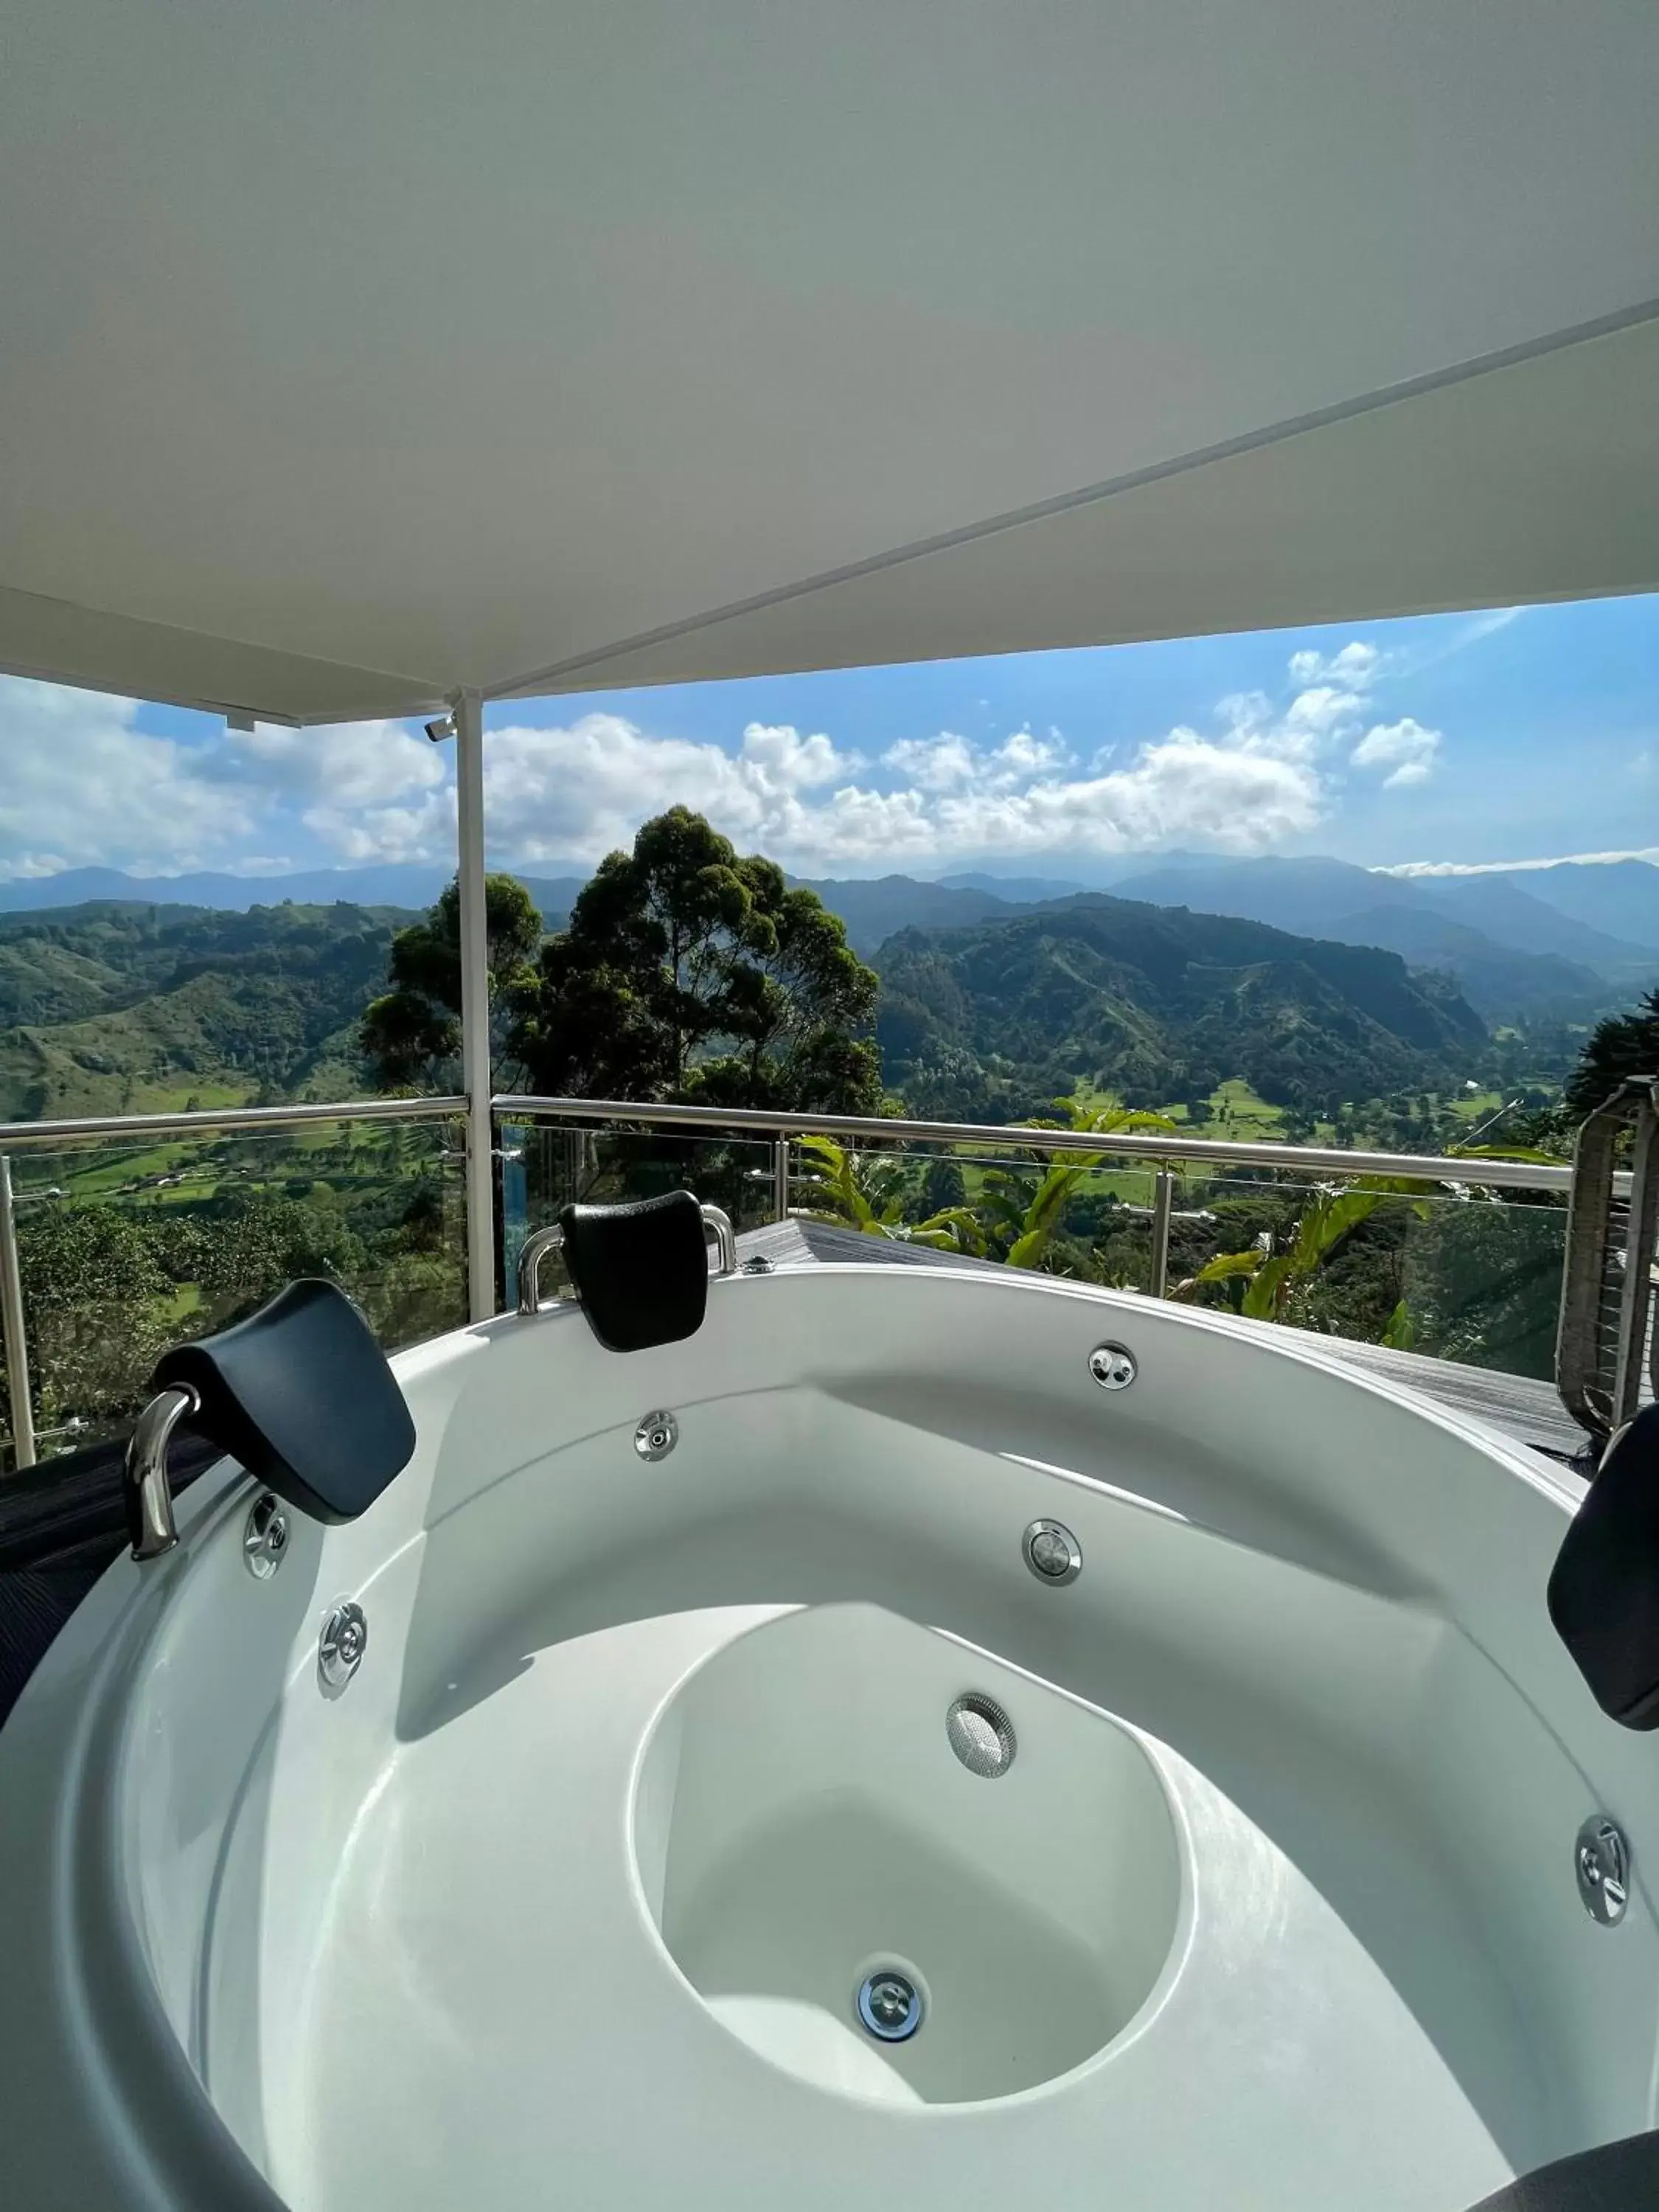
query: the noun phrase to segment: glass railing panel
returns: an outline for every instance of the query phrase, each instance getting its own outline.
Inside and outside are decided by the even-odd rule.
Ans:
[[[896,1142],[827,1154],[803,1143],[793,1147],[792,1211],[878,1239],[954,1253],[1081,1281],[1146,1291],[1150,1287],[1156,1166],[1109,1158],[1097,1164],[1003,1147],[989,1137],[982,1146],[950,1149]]]
[[[1425,1220],[1410,1223],[1406,1241],[1404,1295],[1412,1322],[1409,1349],[1516,1376],[1553,1381],[1568,1218],[1565,1203],[1547,1196],[1480,1194],[1463,1202],[1436,1200]]]
[[[1565,1247],[1565,1207],[1553,1194],[1498,1194],[1481,1186],[1424,1185],[1403,1193],[1370,1193],[1359,1181],[1310,1182],[1264,1170],[1182,1176],[1170,1238],[1170,1295],[1187,1302],[1246,1313],[1355,1341],[1377,1343],[1519,1376],[1550,1379]],[[1283,1260],[1273,1273],[1224,1272],[1225,1255]],[[1299,1232],[1310,1218],[1316,1232],[1304,1240]]]
[[[775,1150],[769,1139],[684,1133],[678,1130],[582,1127],[566,1122],[507,1123],[501,1128],[504,1276],[511,1291],[520,1249],[528,1232],[554,1219],[567,1202],[607,1203],[653,1197],[678,1188],[690,1189],[701,1202],[722,1207],[739,1233],[775,1219]],[[550,1255],[542,1273],[543,1296],[568,1295],[569,1279],[556,1255]]]
[[[1320,1178],[1263,1166],[1227,1169],[1188,1161],[1173,1165],[1164,1294],[1176,1301],[1540,1379],[1550,1378],[1567,1215],[1554,1194],[1496,1192],[1484,1186],[1423,1182],[1401,1193],[1368,1189],[1361,1178]],[[1093,1284],[1151,1291],[1158,1164],[1134,1158],[1079,1170],[1065,1154],[1048,1160],[988,1146],[952,1149],[885,1145],[829,1159],[801,1146],[791,1188],[793,1207],[880,1237],[927,1243]]]
[[[124,1432],[143,1402],[148,1376],[161,1351],[242,1318],[295,1276],[320,1275],[338,1282],[360,1304],[388,1350],[459,1327],[466,1320],[465,1200],[459,1127],[433,1118],[407,1121],[316,1121],[298,1128],[161,1139],[81,1139],[58,1151],[18,1150],[12,1156],[16,1231],[39,1458]],[[0,1376],[0,1422],[7,1468],[13,1461],[9,1396]]]

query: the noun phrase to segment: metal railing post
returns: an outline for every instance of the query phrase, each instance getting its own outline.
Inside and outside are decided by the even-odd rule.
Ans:
[[[1152,1296],[1161,1299],[1167,1297],[1171,1213],[1176,1178],[1169,1169],[1159,1169],[1155,1175],[1152,1224],[1152,1249],[1149,1286]]]
[[[790,1198],[790,1138],[786,1132],[779,1131],[774,1147],[774,1220],[781,1224],[789,1218]]]
[[[477,692],[462,691],[453,700],[456,745],[463,1066],[467,1099],[466,1223],[470,1317],[476,1322],[488,1318],[496,1311],[494,1127],[492,1107],[483,805],[482,699]]]
[[[36,1464],[36,1448],[27,1342],[25,1315],[16,1236],[15,1203],[9,1158],[0,1154],[0,1333],[3,1334],[6,1370],[10,1407],[15,1468],[21,1470]]]

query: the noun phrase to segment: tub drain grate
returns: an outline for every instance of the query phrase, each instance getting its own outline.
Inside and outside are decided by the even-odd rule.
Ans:
[[[968,1692],[957,1698],[948,1709],[945,1723],[947,1739],[957,1759],[974,1775],[994,1779],[1006,1773],[1016,1755],[1017,1745],[1013,1727],[1005,1710],[995,1699],[982,1692]]]
[[[886,1966],[869,1974],[860,1984],[855,1996],[855,2008],[860,2022],[872,2036],[884,2042],[901,2042],[915,2034],[921,2021],[923,2007],[920,1991],[908,1976],[896,1967]]]

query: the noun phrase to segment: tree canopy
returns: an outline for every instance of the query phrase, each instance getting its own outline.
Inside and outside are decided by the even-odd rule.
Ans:
[[[610,854],[576,899],[568,928],[544,944],[534,971],[514,988],[515,1016],[506,1041],[535,1089],[551,1093],[837,1112],[876,1112],[883,1099],[878,1053],[864,1032],[872,1018],[878,981],[848,947],[843,925],[810,890],[789,888],[779,866],[757,854],[745,857],[697,814],[679,805],[641,826],[630,851]]]
[[[1659,1076],[1659,988],[1646,993],[1635,1012],[1607,1018],[1598,1024],[1585,1044],[1565,1089],[1566,1104],[1581,1119],[1610,1097],[1627,1079]]]
[[[394,1089],[422,1083],[437,1088],[451,1087],[461,1052],[461,971],[459,882],[452,881],[422,921],[398,933],[391,944],[387,992],[368,1006],[359,1028],[360,1046],[381,1083]],[[542,937],[541,918],[525,885],[510,874],[492,874],[486,878],[485,899],[493,1044],[501,1044],[509,1017],[508,995],[514,987],[528,980],[528,965]]]

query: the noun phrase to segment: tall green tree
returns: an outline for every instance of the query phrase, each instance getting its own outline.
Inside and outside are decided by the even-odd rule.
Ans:
[[[417,1085],[437,1089],[455,1087],[461,1050],[461,965],[459,881],[452,881],[422,921],[400,932],[392,941],[387,992],[368,1005],[359,1027],[359,1046],[380,1083],[390,1090]],[[492,1012],[492,1042],[498,1047],[507,1039],[509,992],[527,977],[529,963],[542,938],[541,917],[524,884],[508,874],[488,875],[485,888],[488,964]]]
[[[507,1048],[521,1063],[533,1088],[550,1093],[645,1100],[670,1097],[712,1104],[869,1114],[880,1109],[879,1054],[866,1036],[879,984],[848,945],[843,926],[810,890],[788,888],[781,868],[761,856],[744,857],[701,816],[678,806],[641,826],[630,851],[610,854],[577,897],[567,930],[544,944],[534,973],[519,984]]]
[[[1565,1088],[1565,1103],[1577,1117],[1583,1118],[1608,1099],[1628,1078],[1659,1076],[1659,988],[1645,993],[1636,1012],[1601,1020],[1587,1041]]]

